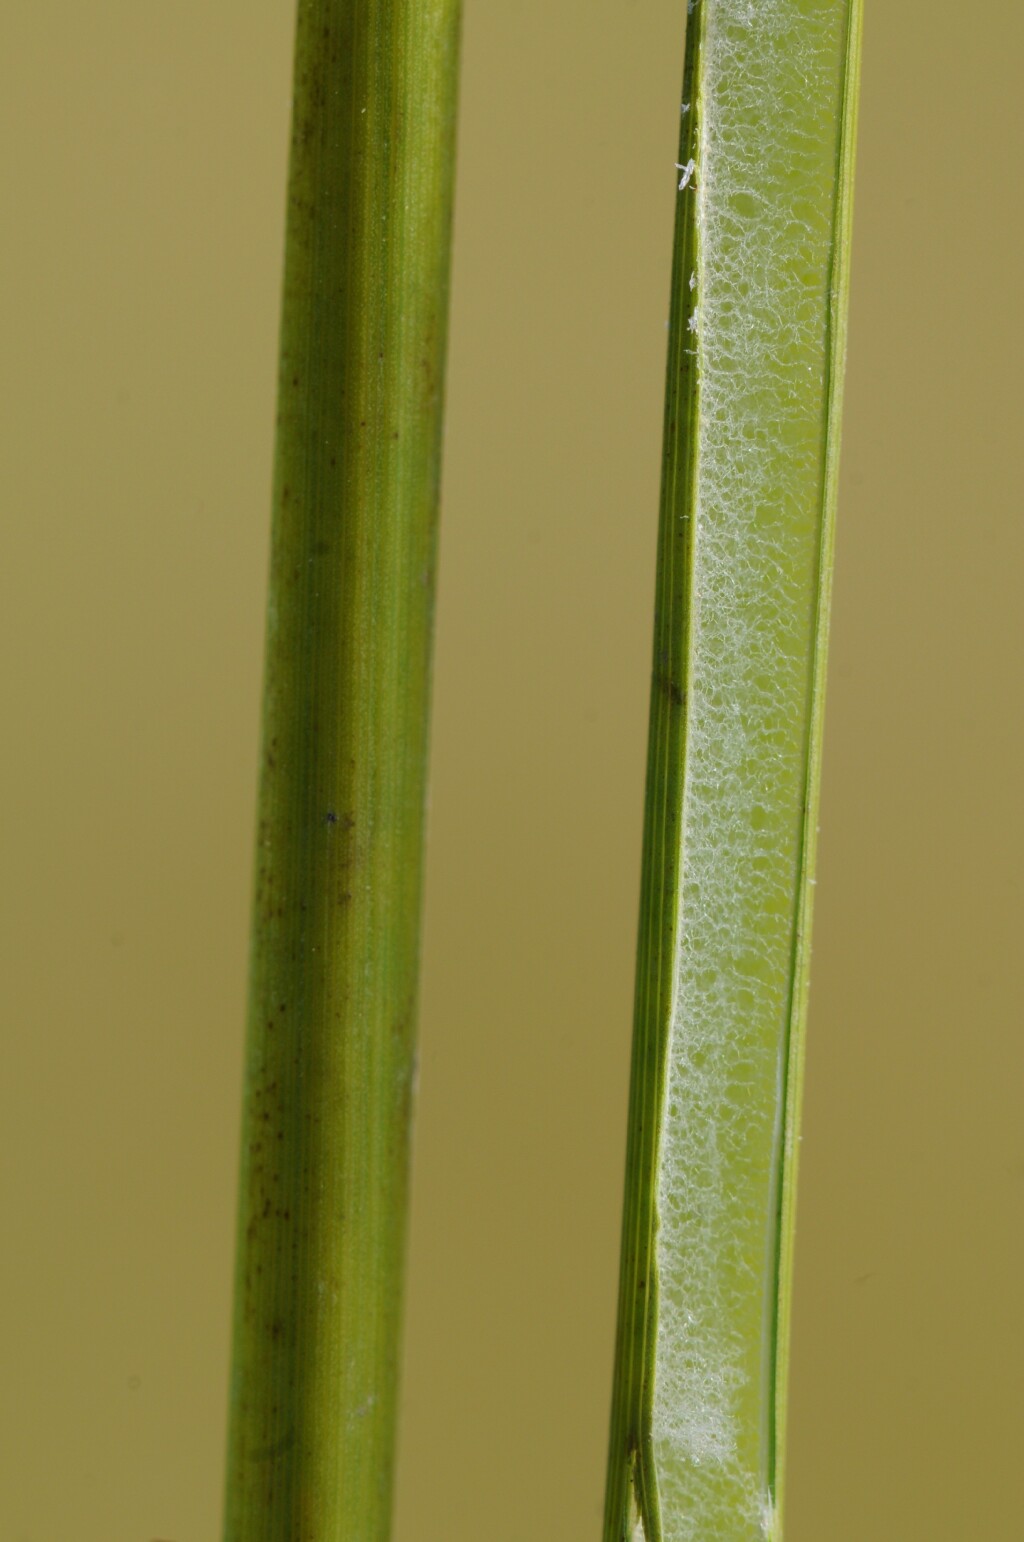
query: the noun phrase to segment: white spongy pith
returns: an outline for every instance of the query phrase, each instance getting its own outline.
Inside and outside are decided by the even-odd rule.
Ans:
[[[688,318],[698,358],[699,407],[680,899],[674,965],[674,996],[658,1187],[659,1310],[653,1409],[653,1441],[664,1542],[759,1542],[774,1531],[770,1463],[772,1288],[783,1085],[803,812],[810,675],[808,651],[817,605],[822,439],[828,366],[827,318],[834,205],[833,175],[846,0],[697,0],[705,12],[698,145],[681,197],[697,199],[698,259]]]

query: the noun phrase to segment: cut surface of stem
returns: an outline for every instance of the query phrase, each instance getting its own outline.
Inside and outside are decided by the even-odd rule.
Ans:
[[[803,1046],[842,371],[860,11],[859,0],[697,0],[689,5],[669,351],[643,869],[619,1320],[605,1531],[606,1542],[748,1542],[781,1536],[781,1486],[796,1147]]]
[[[389,1530],[416,997],[425,769],[448,278],[458,27],[458,0],[299,0],[289,176],[249,1014],[244,1100],[224,1542],[384,1542]]]

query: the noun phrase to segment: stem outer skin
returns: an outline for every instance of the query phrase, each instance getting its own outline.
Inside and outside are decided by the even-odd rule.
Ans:
[[[827,439],[821,545],[819,603],[816,628],[807,782],[808,791],[802,841],[803,863],[798,903],[793,1001],[789,1031],[781,1185],[774,1393],[775,1451],[775,1502],[778,1536],[783,1536],[786,1437],[800,1121],[804,1080],[819,809],[823,751],[829,632],[835,552],[843,393],[847,341],[853,205],[863,17],[862,0],[851,0],[849,8],[838,167],[836,229],[830,290],[830,352],[827,403]]]
[[[618,1320],[604,1542],[750,1542],[781,1537],[797,1141],[803,1063],[846,317],[861,14],[861,0],[695,0],[688,8],[676,234],[673,263],[641,899]]]
[[[251,964],[243,1117],[224,1542],[382,1542],[389,1535],[415,1025],[426,759],[448,285],[459,20],[459,0],[298,0]]]

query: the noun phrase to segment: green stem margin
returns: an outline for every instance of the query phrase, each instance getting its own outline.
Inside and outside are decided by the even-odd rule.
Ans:
[[[422,877],[423,821],[448,289],[459,24],[459,0],[298,0],[249,1005],[244,1097],[224,1538],[232,1542],[385,1542],[390,1523]]]
[[[638,1516],[642,1518],[650,1542],[659,1535],[660,1523],[651,1439],[655,1331],[658,1306],[655,1249],[659,1119],[665,1088],[668,1028],[672,1003],[674,934],[678,897],[690,577],[697,404],[696,359],[686,324],[690,307],[689,276],[696,266],[697,228],[692,198],[678,202],[672,270],[654,628],[633,1044],[621,1252],[618,1325],[604,1527],[605,1542],[629,1542]],[[679,164],[684,167],[695,157],[700,111],[694,88],[699,72],[702,27],[692,21],[687,26],[682,99],[689,107],[681,125]]]
[[[784,1511],[785,1463],[800,1128],[806,1056],[814,887],[816,874],[828,654],[833,582],[843,400],[847,343],[854,184],[860,80],[863,0],[850,0],[842,118],[837,168],[836,223],[830,284],[829,367],[827,390],[826,460],[819,573],[819,598],[814,653],[805,810],[794,957],[794,981],[789,1029],[784,1113],[774,1355],[774,1478],[780,1535]]]

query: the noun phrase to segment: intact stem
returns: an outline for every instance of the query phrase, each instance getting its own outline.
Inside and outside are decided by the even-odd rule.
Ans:
[[[389,1532],[415,1023],[429,684],[449,261],[459,0],[299,0],[288,198],[247,1053],[244,1098],[225,1526],[225,1542],[383,1542]]]
[[[690,0],[687,34],[669,349],[642,885],[618,1327],[604,1542],[746,1542],[781,1537],[786,1380],[798,1117],[803,1055],[843,357],[861,0]]]

